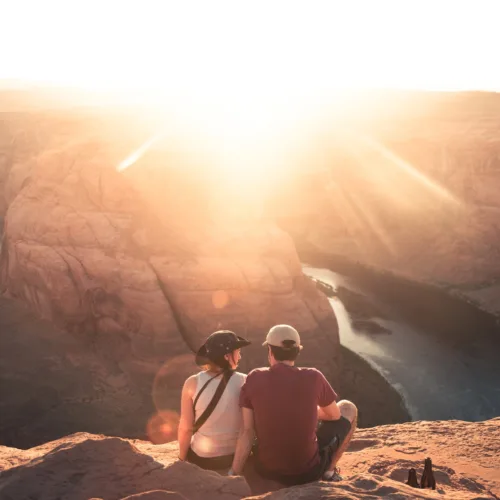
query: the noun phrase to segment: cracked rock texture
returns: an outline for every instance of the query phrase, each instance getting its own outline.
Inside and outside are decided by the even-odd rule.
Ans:
[[[0,297],[0,442],[5,445],[25,448],[72,433],[77,430],[114,435],[145,436],[146,423],[155,409],[152,403],[150,388],[145,389],[145,377],[127,378],[112,366],[106,356],[93,351],[84,339],[67,333],[46,320],[41,320],[22,303]]]
[[[423,498],[494,499],[500,496],[500,417],[485,422],[473,423],[458,421],[416,422],[357,430],[350,447],[340,463],[344,480],[338,483],[318,482],[296,487],[279,489],[279,484],[257,479],[250,465],[245,472],[245,477],[233,478],[202,470],[191,464],[176,462],[177,442],[157,445],[138,440],[131,440],[79,433],[28,450],[0,447],[0,499],[5,500],[36,498],[42,500],[55,500],[59,498],[116,500],[133,499],[155,500],[172,499],[224,499],[257,498],[290,500],[299,498],[304,500],[321,498],[366,499],[382,498],[403,499]],[[418,479],[422,475],[424,459],[428,456],[432,457],[437,485],[436,491],[415,489],[405,484],[409,467],[416,467]]]
[[[110,438],[80,433],[26,451],[24,456],[18,458],[20,465],[4,471],[0,476],[0,498],[5,499],[37,498],[43,500],[62,498],[70,498],[76,500],[86,500],[91,498],[118,499],[153,490],[161,490],[149,493],[143,498],[169,498],[168,492],[175,492],[178,498],[221,499],[234,500],[250,495],[250,489],[243,478],[227,478],[214,473],[205,472],[190,464],[175,461],[175,449],[160,450],[152,455],[141,451],[133,442],[118,438]],[[9,454],[4,447],[2,455]]]
[[[218,205],[224,194],[218,191],[215,201],[210,190],[212,186],[202,172],[153,150],[123,172],[116,171],[126,149],[112,139],[55,146],[44,152],[42,143],[57,144],[41,135],[41,144],[33,157],[20,159],[17,150],[3,160],[12,162],[4,189],[6,211],[0,258],[0,288],[6,297],[24,302],[41,319],[49,320],[70,337],[75,345],[72,356],[57,347],[60,337],[50,337],[50,343],[65,361],[49,362],[54,356],[46,343],[46,369],[62,378],[72,377],[71,370],[89,370],[88,386],[69,398],[79,404],[86,398],[94,404],[109,403],[115,413],[127,413],[127,430],[120,424],[112,434],[140,437],[146,432],[148,417],[158,410],[167,415],[170,428],[167,436],[155,436],[162,441],[172,439],[183,379],[194,371],[191,352],[197,349],[209,333],[226,327],[254,341],[245,351],[240,367],[244,371],[266,363],[266,353],[261,344],[268,329],[276,323],[292,323],[301,333],[305,346],[300,363],[318,367],[336,385],[340,359],[337,321],[327,300],[304,275],[291,238],[269,221],[234,214],[230,206]],[[40,419],[36,396],[26,398],[26,419],[38,419],[17,429],[15,416],[19,407],[7,402],[20,400],[14,380],[3,395],[11,424],[2,430],[4,443],[26,446],[63,436],[51,425],[45,409]],[[49,387],[52,414],[63,404],[61,391]],[[23,364],[11,368],[25,372],[36,352],[25,351]],[[70,430],[108,431],[108,424],[96,429],[92,424],[76,426]],[[37,334],[35,328],[22,334],[27,346]],[[12,332],[2,330],[3,342],[13,344]],[[41,437],[28,430],[37,427]],[[91,406],[84,411],[95,415]],[[150,403],[152,391],[155,407]]]

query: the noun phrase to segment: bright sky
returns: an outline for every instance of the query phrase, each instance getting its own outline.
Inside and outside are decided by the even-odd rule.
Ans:
[[[96,88],[146,89],[157,88],[168,94],[262,92],[283,96],[321,92],[337,87],[366,87],[375,86],[444,89],[500,89],[500,67],[497,63],[500,44],[500,2],[493,0],[417,0],[267,1],[111,0],[3,0],[1,4],[0,57],[0,79],[23,79]]]
[[[165,104],[168,117],[178,110],[190,135],[197,129],[220,149],[221,161],[244,188],[266,179],[267,165],[288,165],[277,145],[293,146],[297,131],[286,130],[295,122],[309,129],[308,113],[322,110],[329,98],[340,105],[334,91],[341,88],[378,87],[447,90],[466,89],[500,90],[500,0],[285,0],[156,0],[0,0],[0,79],[46,83],[109,91],[128,103],[138,99]]]

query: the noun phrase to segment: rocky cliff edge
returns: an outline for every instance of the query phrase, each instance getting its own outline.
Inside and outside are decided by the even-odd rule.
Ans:
[[[325,498],[363,499],[386,498],[399,499],[422,498],[491,499],[500,498],[500,417],[485,422],[471,423],[459,421],[417,422],[358,430],[341,463],[344,480],[338,483],[320,482],[278,490],[279,485],[258,481],[249,469],[245,477],[226,477],[213,472],[204,471],[193,465],[176,461],[176,442],[156,446],[143,441],[79,433],[28,450],[0,447],[0,499],[5,500],[31,498],[46,500],[65,498],[76,500],[100,499],[104,500],[133,499],[155,500],[172,499],[228,499],[255,498],[278,499],[310,499]],[[422,473],[424,459],[427,455],[432,458],[437,486],[436,491],[415,489],[405,484],[409,467],[415,467],[419,478]]]

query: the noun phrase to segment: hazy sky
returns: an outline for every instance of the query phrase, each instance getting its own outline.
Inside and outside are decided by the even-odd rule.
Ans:
[[[0,79],[23,79],[98,88],[157,88],[167,93],[184,92],[227,93],[237,88],[239,92],[310,93],[337,87],[374,86],[447,89],[500,89],[500,1],[431,0],[301,1],[204,1],[50,0],[1,0],[0,59]]]

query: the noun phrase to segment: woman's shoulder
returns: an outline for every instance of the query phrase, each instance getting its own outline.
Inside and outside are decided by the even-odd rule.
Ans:
[[[196,389],[197,384],[200,374],[201,373],[197,373],[197,374],[192,375],[185,380],[183,390],[186,390],[188,393],[193,394]]]
[[[247,375],[243,373],[239,372],[235,372],[234,371],[233,376],[237,381],[237,382],[242,384],[245,382]]]
[[[200,372],[202,371],[199,372],[192,375],[186,379],[186,383],[190,382],[191,384],[193,381],[197,381],[200,377],[200,376],[204,374],[204,372]]]

